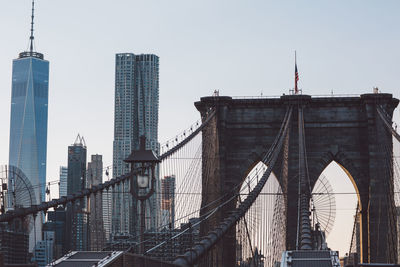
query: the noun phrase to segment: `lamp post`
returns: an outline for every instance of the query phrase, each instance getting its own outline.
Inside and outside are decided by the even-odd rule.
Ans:
[[[160,161],[157,157],[152,150],[146,150],[145,146],[146,144],[146,137],[141,135],[140,140],[140,149],[132,151],[128,158],[123,160],[131,165],[131,193],[134,198],[140,201],[140,240],[139,238],[140,246],[140,254],[144,254],[144,245],[145,219],[145,201],[151,197],[154,192],[155,188],[155,167]],[[138,167],[141,171],[136,175],[133,174],[133,170]]]

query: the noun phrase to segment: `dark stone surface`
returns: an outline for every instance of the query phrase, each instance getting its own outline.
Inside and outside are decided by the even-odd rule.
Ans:
[[[211,108],[217,110],[217,114],[203,131],[203,184],[202,207],[226,194],[225,200],[231,196],[233,188],[243,180],[256,163],[260,161],[275,139],[289,104],[294,106],[290,130],[288,172],[287,176],[281,174],[282,154],[274,170],[283,189],[287,194],[287,230],[286,245],[288,250],[296,250],[298,166],[298,105],[304,105],[304,113],[307,157],[311,182],[313,185],[322,172],[332,161],[336,161],[350,177],[358,193],[361,210],[361,256],[364,262],[394,262],[397,254],[395,216],[393,193],[393,182],[390,178],[390,169],[388,160],[392,147],[392,137],[380,120],[375,107],[380,104],[390,117],[399,101],[390,94],[365,94],[358,97],[335,97],[315,98],[305,95],[292,95],[274,99],[233,99],[229,97],[205,97],[195,104],[204,119]],[[215,266],[233,266],[235,259],[235,233],[234,228],[218,245],[211,257]],[[234,203],[215,215],[201,230],[201,235],[205,235],[210,230],[235,207]],[[214,208],[215,204],[202,210],[201,215]]]

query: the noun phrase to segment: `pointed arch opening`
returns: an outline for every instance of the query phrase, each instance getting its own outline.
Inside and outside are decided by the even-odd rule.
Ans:
[[[237,242],[236,251],[236,262],[244,265],[255,266],[274,266],[274,263],[279,261],[283,250],[285,249],[286,217],[284,196],[276,175],[272,172],[258,197],[246,214],[239,222],[236,227],[236,238]],[[257,184],[268,168],[263,162],[259,161],[254,164],[243,181],[241,186],[237,206],[244,200]]]
[[[313,191],[317,190],[318,183],[321,183],[325,178],[330,187],[329,192],[321,192],[321,198],[326,193],[325,201],[321,212],[325,214],[332,215],[332,214],[323,209],[330,209],[330,201],[332,204],[332,198],[328,197],[330,195],[334,196],[335,206],[335,219],[327,236],[327,245],[333,250],[339,251],[340,255],[343,256],[349,252],[354,231],[356,231],[354,222],[357,214],[357,205],[361,205],[359,193],[355,180],[348,170],[341,164],[333,160],[322,172],[315,183]],[[317,214],[318,212],[318,207],[316,204]]]

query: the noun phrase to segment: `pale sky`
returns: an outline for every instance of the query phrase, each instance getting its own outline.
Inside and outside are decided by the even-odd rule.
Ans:
[[[142,53],[154,53],[160,57],[160,106],[159,139],[161,143],[187,127],[199,118],[194,102],[218,89],[221,95],[241,96],[280,95],[293,87],[294,59],[294,49],[298,52],[299,84],[305,94],[316,95],[331,94],[351,94],[370,93],[375,85],[382,91],[400,98],[400,31],[400,1],[367,1],[224,1],[174,1],[142,1],[122,0],[106,1],[84,0],[38,0],[36,4],[35,33],[37,51],[43,53],[50,64],[47,180],[57,180],[59,165],[67,165],[67,146],[73,143],[78,132],[85,137],[89,155],[98,153],[103,155],[104,165],[111,165],[112,157],[115,53],[123,52]],[[0,61],[0,144],[0,164],[8,164],[8,151],[12,60],[28,47],[31,0],[2,0],[0,11],[0,30],[1,38]],[[400,114],[397,108],[396,113],[397,123]],[[335,236],[344,239],[340,232]],[[347,190],[345,186],[336,190]]]

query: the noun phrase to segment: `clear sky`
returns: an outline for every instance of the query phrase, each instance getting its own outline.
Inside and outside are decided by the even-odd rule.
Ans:
[[[160,142],[172,137],[198,119],[199,115],[193,105],[201,96],[210,95],[217,88],[221,95],[245,96],[266,95],[281,95],[293,87],[294,59],[294,49],[298,52],[299,84],[305,94],[317,95],[328,94],[356,94],[372,92],[372,87],[378,86],[381,91],[400,97],[400,15],[400,1],[395,0],[377,1],[361,0],[355,1],[205,1],[151,1],[116,0],[112,1],[79,0],[38,0],[36,4],[35,33],[37,51],[43,53],[50,64],[47,180],[58,180],[58,166],[67,164],[67,146],[73,143],[78,132],[85,137],[89,154],[103,154],[105,166],[111,164],[112,158],[115,53],[121,52],[144,53],[154,53],[160,57],[160,109],[159,138]],[[0,10],[0,126],[0,164],[8,164],[8,151],[12,61],[22,51],[28,48],[30,13],[30,0],[3,0]],[[396,110],[397,122],[400,113]]]

